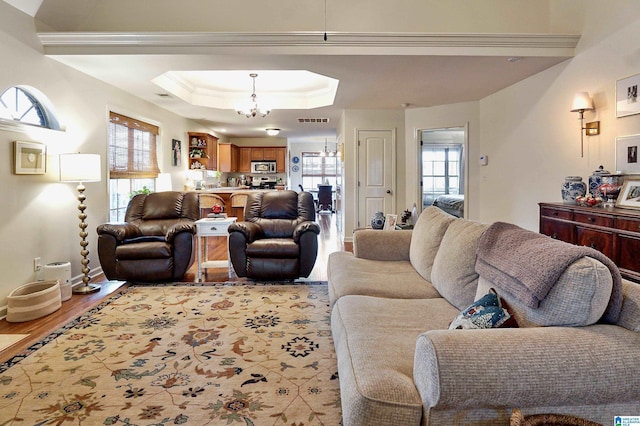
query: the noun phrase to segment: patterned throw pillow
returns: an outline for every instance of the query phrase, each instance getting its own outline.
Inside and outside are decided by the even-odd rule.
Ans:
[[[450,330],[459,329],[482,329],[506,327],[518,327],[517,323],[509,311],[508,307],[497,294],[495,289],[491,288],[487,294],[472,304],[458,315],[452,322],[449,327]]]

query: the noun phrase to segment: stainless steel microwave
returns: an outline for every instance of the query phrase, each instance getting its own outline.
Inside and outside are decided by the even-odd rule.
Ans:
[[[251,161],[251,173],[259,174],[260,173],[264,174],[271,173],[271,174],[276,173],[276,161]]]

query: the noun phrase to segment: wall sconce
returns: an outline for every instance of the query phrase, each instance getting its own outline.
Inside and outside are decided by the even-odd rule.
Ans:
[[[584,124],[584,111],[594,111],[595,109],[591,98],[588,92],[579,92],[574,97],[571,112],[579,112],[579,118],[581,122],[581,157],[584,157],[583,137],[584,135],[591,136],[600,135],[600,122],[598,121],[591,122]]]

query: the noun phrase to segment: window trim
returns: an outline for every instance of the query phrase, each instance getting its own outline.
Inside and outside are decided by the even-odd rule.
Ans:
[[[54,106],[47,96],[37,89],[31,86],[25,85],[15,85],[7,88],[0,93],[0,98],[10,90],[14,90],[19,91],[24,94],[31,104],[40,120],[40,124],[23,121],[17,118],[11,119],[0,117],[0,129],[5,130],[14,130],[25,132],[29,129],[36,128],[59,131],[63,130],[60,125]]]

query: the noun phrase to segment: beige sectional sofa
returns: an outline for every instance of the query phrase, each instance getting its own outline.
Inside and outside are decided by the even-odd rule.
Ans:
[[[328,265],[329,290],[332,306],[332,328],[338,361],[344,425],[399,425],[508,424],[512,410],[518,407],[525,415],[553,413],[575,416],[604,424],[613,424],[613,416],[640,415],[640,286],[619,278],[607,262],[586,255],[569,264],[536,308],[523,302],[514,289],[505,289],[476,272],[478,243],[488,233],[489,225],[453,217],[433,207],[425,210],[413,231],[358,230],[354,235],[354,253],[338,252],[330,255]],[[487,292],[494,287],[517,321],[519,328],[506,328],[449,330],[449,325],[459,313]],[[520,256],[521,266],[537,268],[535,256]],[[621,295],[616,307],[614,302],[616,291]]]

